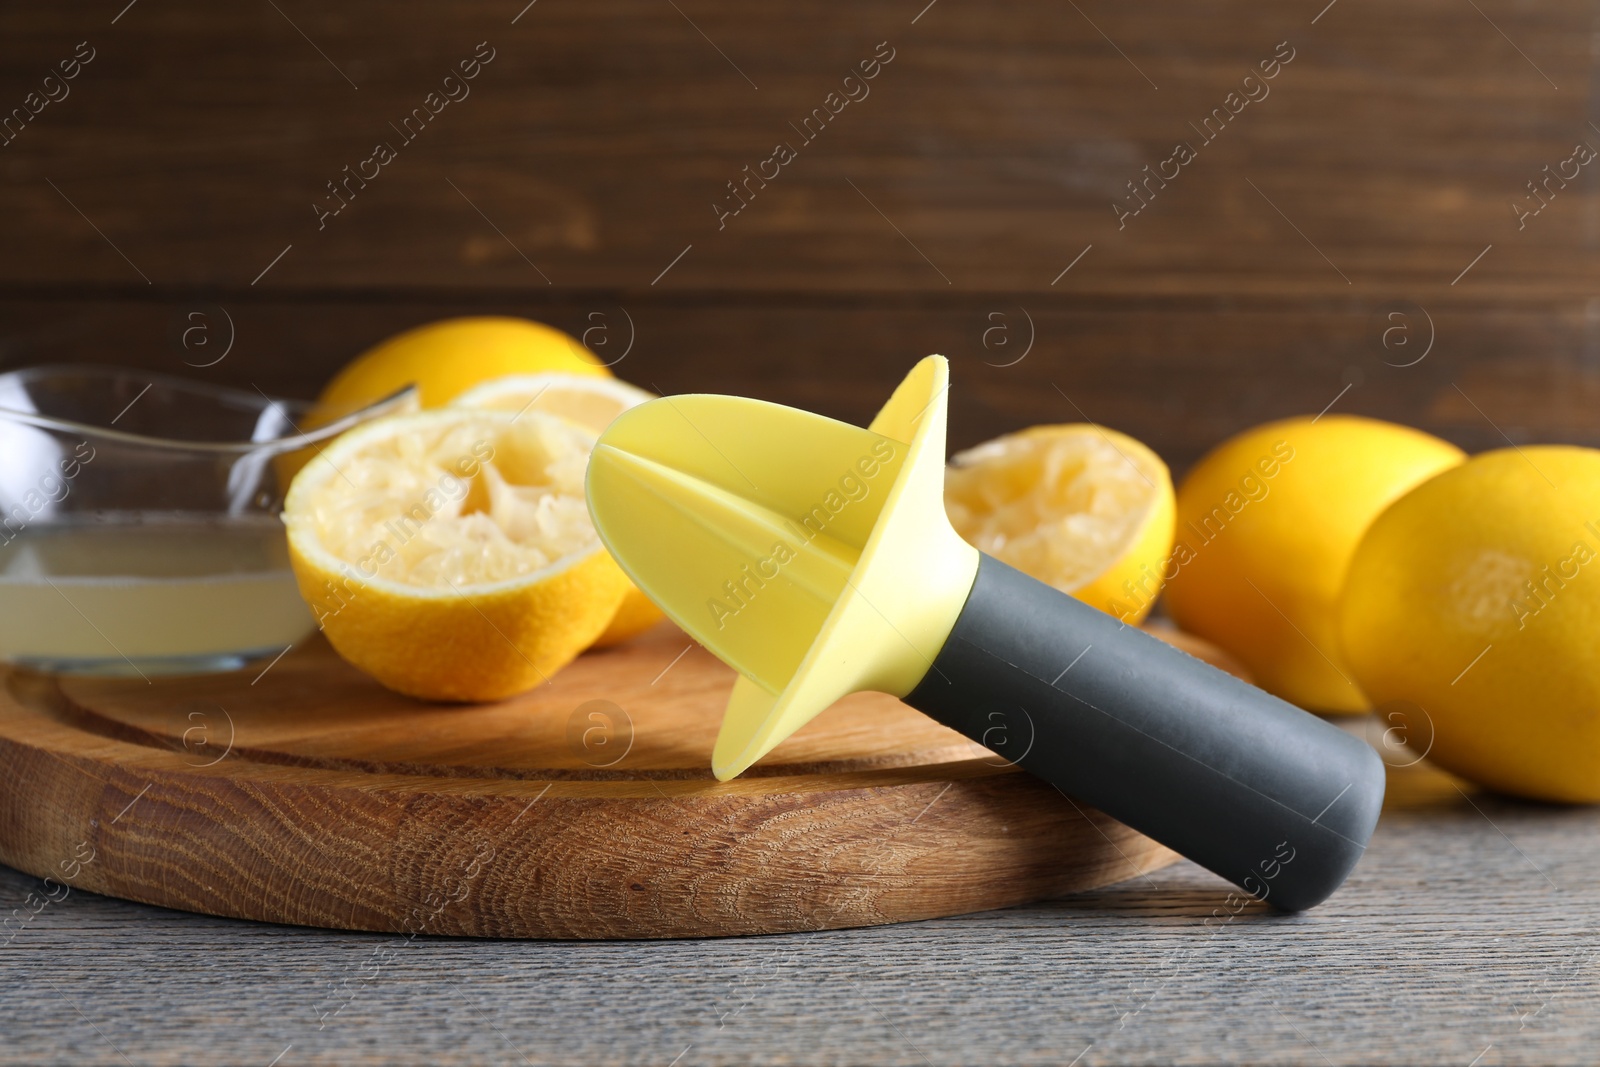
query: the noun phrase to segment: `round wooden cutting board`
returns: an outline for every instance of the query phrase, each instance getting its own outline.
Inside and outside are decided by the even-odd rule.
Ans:
[[[629,645],[586,655],[537,690],[501,704],[431,705],[389,693],[340,661],[319,637],[270,664],[237,673],[146,681],[0,673],[0,861],[66,886],[202,913],[334,928],[493,937],[642,938],[751,934],[883,924],[1007,906],[1122,880],[1174,862],[1174,853],[1069,798],[887,696],[861,693],[830,709],[736,782],[718,783],[709,774],[709,756],[733,673],[668,624]]]

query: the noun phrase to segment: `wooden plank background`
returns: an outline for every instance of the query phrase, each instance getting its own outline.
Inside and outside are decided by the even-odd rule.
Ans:
[[[232,5],[111,1],[0,12],[0,109],[63,90],[0,149],[0,368],[67,358],[124,362],[307,394],[356,351],[396,329],[450,313],[511,310],[632,348],[618,372],[664,390],[740,391],[863,419],[916,356],[942,350],[957,364],[952,439],[959,446],[1029,422],[1098,419],[1147,439],[1180,469],[1226,432],[1273,416],[1336,407],[1414,422],[1474,448],[1549,438],[1600,443],[1587,414],[1600,390],[1600,303],[1595,303],[1598,167],[1568,163],[1578,142],[1600,146],[1591,113],[1593,5],[1453,1],[1161,4],[784,3],[636,0],[309,5],[300,0]],[[810,143],[791,129],[862,61],[892,49],[893,58]],[[397,157],[320,229],[314,203],[381,140],[398,143]],[[494,57],[408,144],[392,128],[474,52]],[[1112,204],[1184,140],[1197,156],[1121,229]],[[714,204],[783,140],[798,156],[720,228]],[[1260,64],[1294,55],[1210,144],[1194,130]],[[1512,206],[1549,167],[1578,177],[1548,184],[1549,206],[1520,222]],[[83,41],[94,55],[71,82],[43,82]]]

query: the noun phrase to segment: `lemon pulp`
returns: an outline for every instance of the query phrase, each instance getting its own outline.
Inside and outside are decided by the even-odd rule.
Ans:
[[[385,685],[419,697],[462,700],[498,699],[540,683],[592,643],[613,617],[629,583],[600,545],[584,499],[583,478],[593,437],[575,425],[547,415],[448,409],[380,420],[343,436],[298,474],[284,505],[292,562],[300,588],[337,652]]]
[[[617,379],[554,372],[530,375],[512,375],[484,382],[457,397],[451,405],[514,412],[541,412],[564,418],[597,435],[624,411],[652,398],[654,394]],[[664,614],[643,592],[631,585],[609,626],[595,641],[595,647],[606,647],[626,641],[656,625]]]
[[[1115,431],[1086,423],[1037,427],[990,441],[955,456],[947,473],[945,503],[952,524],[968,543],[1029,575],[1132,623],[1147,616],[1160,589],[1162,563],[1172,544],[1173,492],[1168,470],[1158,457],[1142,443]]]

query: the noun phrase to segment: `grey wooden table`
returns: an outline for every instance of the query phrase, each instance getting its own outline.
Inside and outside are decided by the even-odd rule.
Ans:
[[[700,942],[553,943],[394,938],[215,919],[78,893],[41,911],[0,953],[0,1061],[128,1064],[481,1063],[532,1064],[881,1063],[885,1064],[1344,1063],[1512,1064],[1594,1063],[1600,1042],[1600,810],[1544,807],[1478,794],[1423,766],[1391,771],[1390,804],[1366,859],[1331,901],[1302,916],[1248,910],[1226,924],[1205,925],[1228,892],[1222,882],[1190,864],[1047,904],[888,928]],[[0,903],[9,912],[38,882],[0,867]]]

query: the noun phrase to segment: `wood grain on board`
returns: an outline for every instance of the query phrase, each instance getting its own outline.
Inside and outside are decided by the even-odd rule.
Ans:
[[[66,886],[210,914],[334,928],[500,937],[609,938],[713,936],[873,925],[999,907],[1120,881],[1175,862],[1175,854],[1060,793],[886,695],[858,694],[829,709],[744,777],[724,784],[710,779],[709,756],[733,673],[668,624],[634,643],[582,657],[547,684],[503,704],[432,705],[389,693],[345,664],[318,638],[264,670],[146,681],[8,673],[0,701],[0,861]],[[1169,634],[1167,638],[1211,656],[1205,645]]]

